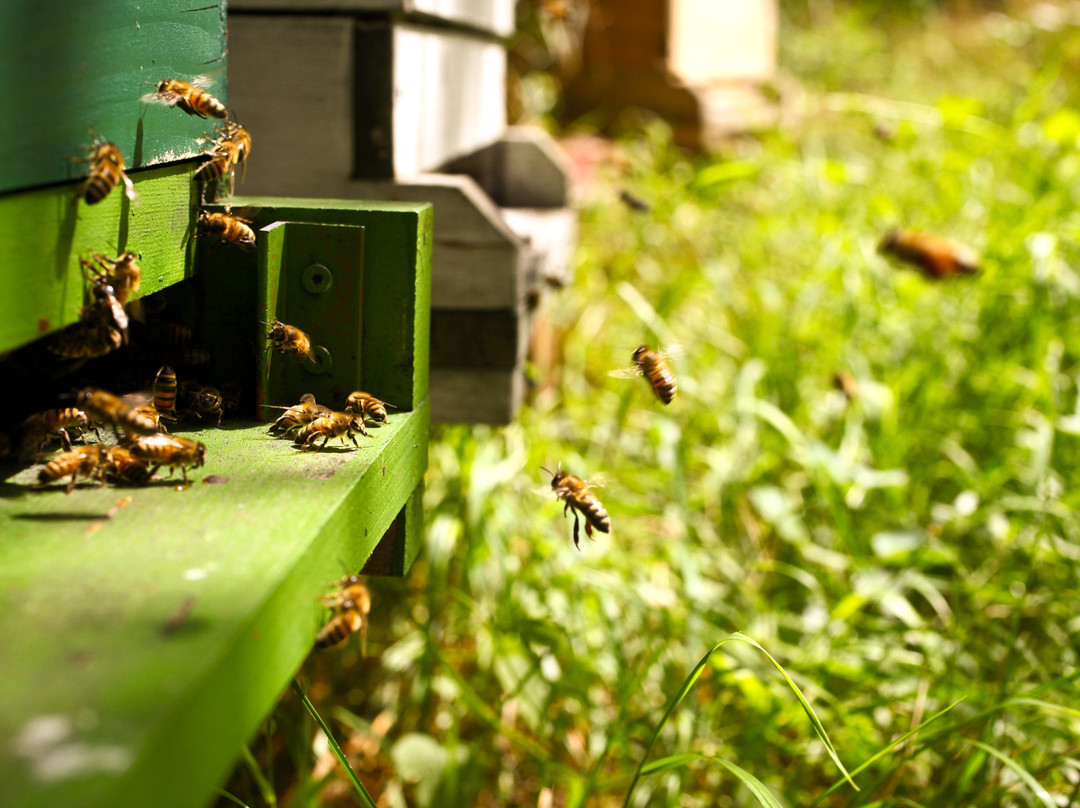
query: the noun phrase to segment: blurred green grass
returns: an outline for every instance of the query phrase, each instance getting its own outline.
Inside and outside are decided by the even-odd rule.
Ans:
[[[664,125],[642,118],[628,127],[583,212],[575,281],[545,305],[562,347],[559,372],[510,428],[437,428],[427,480],[427,547],[406,581],[372,581],[375,606],[367,660],[354,648],[309,662],[312,698],[353,732],[358,774],[382,805],[620,805],[660,718],[702,655],[731,632],[743,632],[767,649],[804,693],[850,771],[961,698],[963,702],[886,754],[820,801],[827,806],[1075,805],[1080,791],[1078,471],[1080,467],[1080,214],[1079,17],[1073,6],[1004,5],[989,13],[933,11],[890,16],[882,7],[820,3],[786,6],[780,61],[793,79],[780,85],[791,124],[696,156],[676,150]],[[841,777],[789,687],[760,654],[736,642],[715,653],[664,729],[650,759],[685,753],[724,760],[762,782],[783,805],[809,805]],[[875,250],[883,231],[899,225],[920,228],[970,244],[984,255],[981,275],[937,285],[885,261]],[[632,805],[758,805],[731,767],[701,760],[641,778]],[[543,471],[560,463],[571,473],[608,479],[597,493],[611,514],[613,530],[577,550]],[[676,402],[661,408],[642,381],[611,378],[641,343],[683,346]],[[352,804],[337,783],[320,781],[287,804]],[[831,385],[837,370],[855,377],[859,394],[849,403]],[[650,203],[650,214],[634,213],[616,200],[623,187]],[[293,741],[294,757],[311,767],[310,751]]]

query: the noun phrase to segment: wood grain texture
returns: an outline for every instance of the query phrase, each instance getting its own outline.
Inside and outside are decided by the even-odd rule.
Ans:
[[[0,672],[6,684],[0,712],[0,782],[4,783],[3,804],[28,808],[137,807],[186,808],[203,803],[309,651],[322,616],[317,596],[341,574],[358,570],[419,485],[426,463],[427,403],[410,413],[396,413],[356,450],[301,453],[289,442],[270,437],[264,425],[244,423],[186,434],[207,443],[207,466],[192,473],[192,487],[177,493],[174,479],[135,489],[82,487],[65,496],[62,487],[36,490],[34,469],[5,474],[0,502]],[[105,515],[125,495],[132,499],[110,519]],[[202,484],[208,474],[227,477],[221,485]]]
[[[0,193],[71,180],[86,173],[86,166],[72,162],[91,141],[89,129],[120,146],[129,167],[144,167],[197,156],[202,148],[195,142],[212,124],[167,106],[145,104],[141,99],[162,79],[190,80],[196,76],[206,77],[206,89],[225,103],[225,13],[223,0],[82,0],[78,2],[47,1],[3,3],[0,9],[0,31],[6,32],[4,57],[0,62],[0,84],[5,90],[0,99]]]
[[[130,174],[140,198],[133,206],[117,189],[93,207],[78,198],[79,184],[67,184],[0,198],[0,244],[5,246],[8,270],[0,276],[0,351],[9,351],[76,320],[84,300],[84,281],[78,258],[94,250],[112,256],[128,249],[139,254],[143,286],[133,297],[149,295],[187,277],[197,198],[192,176],[196,164],[189,162]]]

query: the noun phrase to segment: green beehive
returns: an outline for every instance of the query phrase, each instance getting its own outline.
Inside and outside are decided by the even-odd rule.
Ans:
[[[318,598],[335,579],[358,570],[403,575],[415,557],[420,524],[420,486],[427,459],[427,389],[431,205],[236,197],[228,209],[250,220],[258,245],[251,252],[197,234],[198,210],[226,211],[221,204],[205,206],[194,176],[217,123],[145,99],[162,79],[203,80],[207,91],[227,103],[224,4],[104,1],[10,3],[0,13],[5,50],[0,70],[7,91],[0,101],[0,242],[8,257],[0,277],[0,383],[5,389],[0,425],[11,447],[4,462],[0,518],[0,666],[6,693],[0,704],[0,806],[199,806],[205,803],[308,652],[325,615]],[[147,390],[167,352],[197,359],[176,367],[178,379],[241,387],[240,408],[221,423],[187,417],[172,431],[206,445],[206,465],[168,478],[164,467],[148,485],[124,488],[86,480],[67,495],[63,480],[43,487],[36,481],[46,455],[19,459],[25,416],[46,408],[72,406],[77,389]],[[59,330],[79,320],[87,285],[78,259],[93,251],[111,256],[136,252],[143,279],[129,306],[129,345],[83,364],[58,357],[47,347]],[[267,423],[306,392],[339,411],[348,392],[363,389],[393,405],[388,420],[354,445],[333,440],[324,451],[301,452],[293,442],[268,435]],[[96,206],[80,199],[87,148],[95,135],[118,144],[139,198],[128,200],[121,184]],[[317,362],[267,352],[267,323],[279,318],[310,333]]]

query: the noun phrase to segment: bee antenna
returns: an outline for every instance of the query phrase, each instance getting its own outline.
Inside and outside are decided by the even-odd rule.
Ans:
[[[550,470],[543,466],[539,467],[547,473],[553,476],[554,476],[554,473],[550,471]]]

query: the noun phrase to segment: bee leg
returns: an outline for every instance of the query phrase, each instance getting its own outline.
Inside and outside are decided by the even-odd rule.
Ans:
[[[72,444],[69,436],[67,432],[64,428],[60,428],[57,432],[65,451],[72,451]]]
[[[350,432],[348,436],[356,448],[359,448],[359,445],[354,437]],[[344,438],[342,438],[342,442],[344,445]]]
[[[75,489],[78,478],[78,468],[72,474],[69,482],[65,490],[66,494],[69,494]]]
[[[586,519],[585,522],[585,531],[587,536],[590,540],[594,539],[592,533],[593,531],[591,523]]]
[[[575,509],[574,514],[574,524],[573,537],[575,546],[580,552],[579,537],[579,518],[577,513]]]
[[[218,414],[217,423],[217,427],[220,427],[223,419],[224,411],[219,409]]]
[[[188,479],[186,473],[186,465],[181,465],[181,467],[183,478],[183,484],[186,485],[188,484]]]

